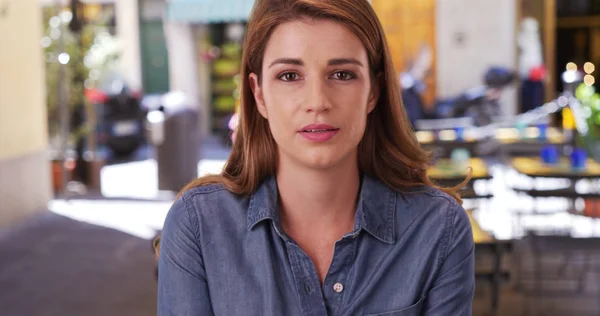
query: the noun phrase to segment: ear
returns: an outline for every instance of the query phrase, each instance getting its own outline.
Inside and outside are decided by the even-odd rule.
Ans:
[[[375,108],[378,102],[380,95],[380,86],[381,88],[380,81],[381,75],[379,74],[374,77],[371,89],[370,95],[368,101],[367,110],[368,108],[368,113],[371,113]]]
[[[258,76],[254,73],[249,74],[249,80],[251,89],[254,97],[257,108],[260,114],[266,119],[268,119],[267,110],[265,104],[261,86],[260,85]]]

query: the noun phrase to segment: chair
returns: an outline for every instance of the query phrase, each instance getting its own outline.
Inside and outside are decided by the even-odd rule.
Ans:
[[[556,315],[562,310],[568,315],[597,315],[600,308],[600,288],[590,290],[586,287],[591,280],[592,274],[597,274],[600,270],[598,264],[600,264],[600,238],[578,238],[567,235],[543,235],[530,230],[525,237],[517,245],[519,255],[518,270],[518,289],[525,297],[523,312],[527,315]],[[571,302],[558,304],[560,306],[551,306],[552,310],[548,313],[548,306],[558,300],[565,300]],[[596,284],[600,283],[600,277],[596,276]]]

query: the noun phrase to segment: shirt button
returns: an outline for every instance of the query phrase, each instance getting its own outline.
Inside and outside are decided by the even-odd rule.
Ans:
[[[339,283],[335,283],[333,287],[333,290],[337,293],[338,293],[342,292],[344,288],[343,284]]]

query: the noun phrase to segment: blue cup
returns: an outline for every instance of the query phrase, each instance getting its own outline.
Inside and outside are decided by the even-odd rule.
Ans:
[[[539,136],[537,137],[541,140],[546,140],[547,136],[547,128],[549,126],[545,123],[541,123],[537,125],[539,132]]]
[[[553,165],[558,163],[559,161],[559,152],[557,147],[555,146],[549,145],[543,147],[540,153],[540,157],[543,163],[546,164]]]
[[[585,150],[580,148],[575,148],[577,149],[574,149],[570,156],[571,167],[574,169],[585,169],[586,167],[587,158],[587,154]]]
[[[460,170],[465,169],[469,167],[469,161],[471,156],[469,151],[467,149],[461,148],[457,148],[451,151],[451,161],[453,165],[457,168],[462,169]]]
[[[454,128],[456,135],[456,140],[459,141],[464,141],[464,128],[462,127],[456,127]]]
[[[518,133],[518,137],[522,139],[525,138],[525,131],[527,127],[527,124],[521,121],[517,121],[516,125],[515,123],[515,128],[516,128]]]

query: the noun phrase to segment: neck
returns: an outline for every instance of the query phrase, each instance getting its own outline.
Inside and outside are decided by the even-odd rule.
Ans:
[[[294,231],[309,232],[316,230],[326,229],[333,232],[332,227],[341,229],[345,233],[351,231],[354,225],[354,218],[356,210],[356,202],[360,187],[360,178],[357,161],[348,158],[348,162],[327,170],[309,170],[295,166],[288,166],[280,163],[276,177],[279,192],[281,207],[281,217],[283,226]]]

